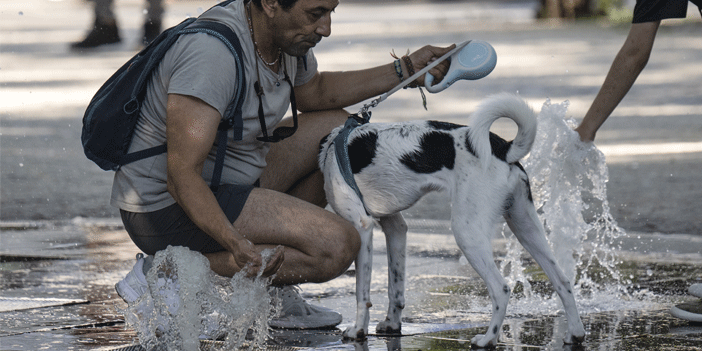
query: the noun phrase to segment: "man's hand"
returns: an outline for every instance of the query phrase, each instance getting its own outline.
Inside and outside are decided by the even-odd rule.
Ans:
[[[246,239],[239,240],[237,249],[231,251],[235,252],[233,255],[237,264],[245,273],[248,278],[256,277],[264,264],[262,254],[258,252],[252,242]],[[279,245],[273,251],[266,261],[264,270],[261,274],[262,276],[267,277],[276,273],[284,261],[284,247]]]
[[[593,142],[595,138],[596,130],[594,131],[589,131],[586,124],[584,125],[582,124],[576,128],[575,129],[575,130],[579,135],[581,141],[584,142]]]
[[[447,53],[457,46],[454,44],[446,48],[443,48],[427,45],[412,53],[408,56],[411,60],[414,72],[417,72]],[[446,59],[428,72],[435,77],[434,84],[438,84],[444,77],[450,66],[450,60]],[[414,81],[419,86],[424,86],[425,75],[421,76]]]

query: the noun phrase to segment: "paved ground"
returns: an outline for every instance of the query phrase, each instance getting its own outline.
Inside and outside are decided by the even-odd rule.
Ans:
[[[93,93],[116,68],[133,54],[141,21],[140,4],[137,0],[121,1],[118,11],[125,43],[88,54],[74,54],[67,49],[68,42],[80,39],[91,20],[88,6],[76,0],[32,1],[3,4],[1,29],[3,33],[0,84],[2,94],[1,149],[2,156],[0,220],[70,219],[77,217],[116,217],[117,211],[108,204],[112,173],[101,171],[82,156],[79,140],[82,112]],[[585,113],[627,32],[628,25],[610,25],[593,22],[532,24],[530,2],[501,2],[499,6],[481,2],[388,2],[373,3],[348,1],[341,5],[334,17],[334,34],[320,45],[317,51],[322,70],[335,70],[361,68],[390,61],[389,50],[415,49],[426,43],[445,44],[477,38],[489,41],[498,50],[498,66],[487,79],[459,84],[440,95],[429,95],[429,112],[422,111],[416,91],[401,91],[375,110],[374,120],[437,119],[461,123],[484,96],[503,91],[518,92],[538,108],[549,98],[553,103],[570,100],[572,117],[579,118]],[[651,61],[638,82],[599,134],[597,143],[606,153],[610,169],[609,197],[615,217],[625,229],[649,232],[702,234],[699,177],[702,172],[702,124],[701,111],[702,39],[699,34],[702,25],[697,17],[688,24],[661,27]],[[170,4],[166,24],[175,24],[184,16],[197,14],[215,2],[209,1],[189,1]],[[446,207],[420,206],[416,217],[435,212],[446,217]],[[633,155],[624,153],[632,143]]]
[[[108,202],[112,174],[99,169],[83,157],[79,141],[82,113],[91,96],[110,74],[134,53],[141,20],[141,1],[131,0],[117,1],[124,43],[81,55],[67,50],[68,43],[81,37],[91,21],[89,5],[77,0],[29,0],[1,5],[0,16],[0,277],[0,350],[116,348],[134,344],[135,332],[125,329],[117,309],[125,306],[115,296],[111,286],[129,270],[136,249],[128,240]],[[636,291],[674,291],[674,296],[644,299],[639,306],[607,301],[582,301],[590,335],[588,349],[700,349],[702,338],[700,329],[668,317],[665,311],[699,273],[702,221],[700,177],[702,171],[702,49],[700,17],[684,22],[676,21],[661,28],[649,65],[625,100],[598,135],[597,145],[607,156],[610,179],[608,191],[613,217],[630,233],[623,248],[633,277],[643,277]],[[445,44],[476,38],[491,42],[498,54],[498,66],[490,76],[479,81],[459,83],[442,94],[429,96],[429,112],[422,111],[417,91],[401,91],[373,111],[374,122],[430,118],[460,123],[484,96],[503,91],[518,92],[537,109],[548,99],[555,103],[570,100],[569,115],[583,117],[629,27],[598,22],[535,23],[530,19],[535,2],[428,1],[424,2],[360,2],[346,0],[334,15],[333,35],[316,49],[322,70],[336,70],[361,68],[391,61],[388,51],[402,52],[428,43]],[[372,338],[366,345],[340,344],[338,332],[276,336],[280,348],[307,347],[390,349],[460,349],[488,320],[476,305],[451,299],[448,288],[475,279],[473,271],[461,266],[451,238],[440,228],[449,211],[445,195],[432,195],[405,213],[414,220],[409,271],[414,283],[406,324],[417,336],[400,338]],[[539,315],[541,303],[519,302],[538,311],[508,318],[502,349],[563,349],[557,341],[559,318],[552,308]],[[345,277],[325,285],[304,287],[307,297],[320,296],[319,303],[340,309],[349,324],[353,315],[352,277]],[[196,15],[216,2],[199,0],[168,2],[167,24],[172,25],[189,15]],[[374,279],[375,322],[383,316],[383,275]],[[376,271],[385,270],[382,239],[376,245]],[[512,126],[497,122],[493,130],[508,137]],[[427,231],[420,223],[428,223],[434,235],[418,235]],[[480,298],[467,293],[464,297],[481,305]]]

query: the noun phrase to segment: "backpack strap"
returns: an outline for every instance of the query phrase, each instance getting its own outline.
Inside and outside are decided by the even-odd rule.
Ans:
[[[132,162],[143,159],[158,155],[167,152],[167,144],[163,144],[157,146],[134,152],[126,154],[120,157],[119,161],[120,165],[125,165]]]
[[[228,130],[233,129],[233,140],[241,140],[243,136],[243,126],[242,107],[245,96],[246,84],[243,50],[238,37],[227,25],[209,20],[198,20],[190,17],[174,28],[175,35],[163,35],[161,40],[150,45],[158,45],[146,64],[144,72],[152,72],[160,62],[163,57],[180,35],[196,33],[206,33],[219,39],[228,47],[235,59],[237,74],[235,94],[231,102],[225,111],[222,121],[218,127],[218,131],[216,139],[217,151],[212,179],[210,186],[213,191],[217,190],[221,178],[226,150]],[[167,152],[167,146],[164,144],[120,156],[119,165],[125,165],[132,162]],[[139,92],[145,92],[145,87],[152,74],[142,74],[133,88],[132,99],[123,108],[137,111],[139,107],[138,99],[143,99]],[[223,6],[235,0],[231,0],[219,4],[218,6]],[[161,46],[162,41],[167,41]]]
[[[243,59],[243,51],[238,37],[228,26],[221,23],[208,20],[198,20],[179,32],[181,34],[203,32],[216,37],[222,41],[230,50],[234,57],[236,62],[237,78],[237,84],[234,98],[225,111],[222,122],[219,125],[216,139],[217,149],[215,164],[211,181],[210,186],[213,192],[217,191],[221,178],[226,152],[228,130],[233,129],[233,136],[234,140],[241,140],[243,137],[243,126],[242,107],[245,95],[246,86],[246,82]]]
[[[150,55],[147,63],[143,66],[142,71],[135,83],[132,90],[129,101],[125,103],[122,108],[127,115],[138,113],[140,106],[140,101],[143,101],[146,93],[146,85],[152,76],[152,73],[159,64],[165,54],[179,36],[179,31],[196,21],[196,18],[187,18],[176,26],[166,30],[145,48],[138,53],[135,57],[129,61],[133,62],[146,55]],[[167,148],[165,144],[122,155],[117,160],[117,165],[122,166],[135,161],[165,153]],[[127,138],[126,150],[128,150],[129,143],[132,137]],[[125,69],[128,70],[131,66],[128,62]],[[153,52],[149,53],[152,48]],[[92,114],[95,113],[88,111]]]

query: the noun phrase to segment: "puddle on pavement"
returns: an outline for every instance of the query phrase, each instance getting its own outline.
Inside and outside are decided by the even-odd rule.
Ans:
[[[635,309],[623,309],[611,311],[600,311],[604,302],[592,302],[582,314],[588,334],[584,349],[629,350],[690,350],[702,347],[702,328],[668,316],[667,309],[672,301],[690,299],[682,295],[689,282],[684,277],[698,277],[702,272],[700,266],[678,263],[625,261],[616,267],[621,274],[635,277],[628,287],[631,292],[642,291],[654,293],[660,301],[645,300]],[[453,282],[435,279],[425,285],[435,287],[417,304],[407,308],[405,333],[414,335],[398,338],[373,336],[365,343],[344,343],[341,339],[341,331],[270,331],[270,338],[265,344],[267,349],[287,350],[299,348],[365,350],[445,350],[466,349],[472,336],[484,332],[483,328],[469,326],[484,324],[489,318],[483,284],[480,280]],[[30,310],[0,313],[0,338],[3,346],[21,350],[34,350],[61,345],[68,349],[84,349],[89,346],[117,350],[130,343],[132,351],[138,351],[136,333],[121,322],[117,313],[116,302],[98,303],[57,308],[38,308]],[[503,329],[503,335],[497,350],[568,350],[561,343],[563,318],[559,314],[559,305],[549,297],[553,293],[535,266],[527,269],[534,296],[531,301],[516,289]],[[199,350],[214,350],[222,347],[224,342],[201,342]],[[438,331],[442,323],[464,325],[458,329]],[[110,320],[119,322],[101,324],[93,321]],[[10,320],[17,321],[22,325],[10,326]],[[40,260],[24,264],[39,264]],[[527,308],[528,313],[518,312]]]
[[[697,348],[701,345],[699,340],[702,335],[702,329],[692,332],[678,333],[686,327],[686,322],[672,318],[665,312],[615,311],[617,312],[598,313],[584,316],[583,321],[589,334],[583,345],[564,345],[560,339],[565,328],[565,321],[563,317],[549,317],[506,319],[502,329],[502,336],[495,350],[643,350],[683,350],[685,345]],[[425,334],[402,343],[402,350],[454,350],[468,348],[472,337],[479,333],[484,333],[486,328],[454,330]],[[688,337],[686,343],[684,337]]]

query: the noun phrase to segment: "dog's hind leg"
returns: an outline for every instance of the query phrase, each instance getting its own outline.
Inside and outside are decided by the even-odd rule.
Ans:
[[[454,203],[452,219],[452,228],[458,245],[473,268],[479,274],[486,284],[492,303],[492,317],[486,335],[476,335],[471,341],[473,345],[480,347],[495,346],[500,332],[510,295],[510,289],[500,272],[494,261],[491,240],[490,240],[493,221],[496,213],[483,205],[463,204],[457,207]],[[466,213],[473,213],[467,216]]]
[[[523,246],[540,266],[548,277],[559,296],[563,304],[568,324],[568,332],[563,341],[568,344],[579,343],[584,340],[585,332],[583,325],[577,310],[571,283],[557,264],[556,259],[546,239],[543,226],[537,215],[533,202],[527,197],[528,185],[524,181],[514,192],[514,200],[505,213],[505,218],[510,228]]]
[[[404,295],[405,287],[405,277],[406,243],[407,225],[400,212],[396,214],[381,218],[379,221],[386,238],[388,265],[388,298],[389,302],[386,320],[378,323],[376,330],[378,333],[389,334],[399,334],[401,330],[401,315],[405,305],[405,299]]]

